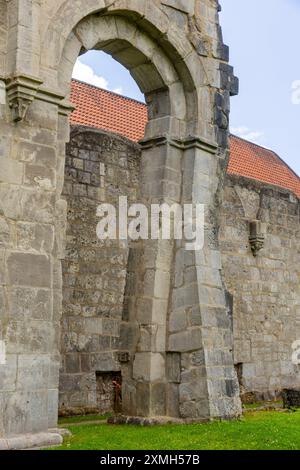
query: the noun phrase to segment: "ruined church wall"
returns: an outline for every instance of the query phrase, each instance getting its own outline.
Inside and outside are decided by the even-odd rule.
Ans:
[[[240,378],[242,393],[253,392],[247,399],[266,399],[278,397],[283,388],[300,387],[299,367],[292,363],[292,343],[300,337],[300,202],[291,192],[235,176],[227,176],[221,211],[219,236],[223,267],[223,277],[227,290],[233,298],[234,360]],[[264,248],[254,257],[249,242],[249,221],[260,220],[265,226],[265,237]]]
[[[111,242],[101,243],[96,237],[95,229],[97,224],[96,209],[99,202],[110,202],[117,205],[118,195],[128,195],[129,201],[136,202],[139,177],[140,155],[139,146],[111,133],[84,128],[74,127],[68,144],[65,174],[64,196],[68,204],[67,248],[66,257],[63,263],[63,280],[64,290],[62,336],[62,367],[60,383],[60,411],[96,408],[99,404],[99,389],[97,393],[96,372],[119,372],[121,367],[118,361],[119,338],[128,255],[127,247]],[[298,368],[292,364],[292,343],[300,337],[300,288],[299,284],[300,268],[299,257],[300,207],[299,200],[290,192],[241,177],[227,175],[222,193],[219,223],[219,240],[222,257],[222,276],[232,308],[234,339],[234,360],[241,383],[241,394],[249,393],[253,399],[272,398],[279,396],[283,388],[300,387]],[[260,220],[265,226],[265,246],[256,258],[252,255],[249,239],[250,233],[249,223],[254,220]]]
[[[145,201],[204,202],[213,210],[221,171],[226,160],[230,95],[238,93],[238,83],[228,62],[228,49],[223,43],[218,15],[219,5],[217,0],[162,1],[142,0],[12,0],[0,2],[1,7],[6,5],[7,17],[1,18],[0,61],[0,216],[0,343],[4,352],[0,372],[0,446],[14,446],[10,437],[20,435],[22,445],[31,445],[27,433],[40,433],[35,441],[41,444],[61,443],[61,435],[46,432],[57,425],[57,411],[60,323],[62,310],[62,281],[61,262],[65,256],[66,201],[62,197],[64,179],[65,145],[69,140],[69,115],[72,109],[68,101],[72,71],[77,57],[83,50],[100,49],[110,53],[130,70],[150,104],[151,109],[142,152],[144,185],[141,185]],[[135,328],[127,376],[124,381],[124,413],[130,416],[169,416],[166,404],[166,383],[167,345],[162,334],[158,345],[155,332],[166,327],[169,315],[168,300],[173,291],[168,278],[181,260],[163,259],[162,244],[158,242],[138,261],[140,282],[135,300],[142,302],[146,299],[148,308],[146,321],[151,341],[137,348],[137,342],[146,322],[135,302],[129,303],[127,329]],[[231,337],[229,333],[221,351],[213,351],[221,333],[218,327],[211,328],[202,321],[196,328],[195,352],[204,350],[206,362],[202,368],[205,381],[203,406],[192,408],[183,414],[182,418],[234,417],[240,414],[237,382],[230,353]],[[224,293],[217,276],[206,290],[208,295],[204,299],[198,295],[204,282],[197,269],[205,262],[208,274],[215,271],[214,260],[219,258],[218,248],[208,242],[205,248],[205,260],[193,258],[190,262],[195,274],[194,279],[186,281],[185,292],[192,291],[195,303],[203,307],[218,287],[220,292],[218,308],[211,310],[211,315],[218,316],[220,309],[227,315]],[[155,290],[162,277],[162,263],[166,281],[157,298]],[[207,219],[207,230],[214,234],[215,217]],[[159,361],[160,367],[159,377],[151,373]],[[227,390],[227,376],[235,386]],[[199,184],[202,191],[194,192],[193,187]],[[192,386],[193,378],[191,373],[186,379]],[[187,343],[175,350],[181,354]],[[175,167],[183,159],[184,169]],[[174,147],[178,157],[174,161]],[[173,254],[171,243],[168,251]]]
[[[61,344],[62,362],[60,378],[60,413],[88,412],[98,407],[98,411],[110,411],[105,404],[105,397],[99,397],[99,382],[110,373],[112,379],[120,370],[118,359],[120,328],[122,316],[128,254],[127,242],[108,240],[102,241],[97,238],[96,227],[100,219],[96,214],[98,205],[102,203],[109,203],[118,208],[118,196],[127,196],[129,203],[136,202],[139,176],[140,149],[137,145],[121,137],[101,131],[77,127],[71,131],[71,142],[67,145],[66,156],[65,179],[63,195],[68,204],[66,254],[63,264],[63,310]],[[114,394],[112,386],[107,394]]]

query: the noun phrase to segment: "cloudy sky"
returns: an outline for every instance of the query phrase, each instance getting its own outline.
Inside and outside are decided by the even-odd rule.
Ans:
[[[230,60],[240,81],[240,92],[238,97],[232,98],[231,131],[244,138],[273,149],[300,175],[300,56],[299,52],[300,38],[300,0],[221,0],[222,9],[221,18],[224,40],[230,47]],[[143,97],[128,71],[104,53],[92,51],[80,57],[75,66],[74,77],[95,85],[142,101]]]

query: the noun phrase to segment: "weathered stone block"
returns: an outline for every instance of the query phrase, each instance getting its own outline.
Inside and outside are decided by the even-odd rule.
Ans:
[[[191,15],[194,13],[195,5],[195,0],[162,0],[162,4],[173,8],[177,10],[182,11]]]
[[[185,383],[181,383],[179,386],[179,392],[180,402],[192,401],[195,400],[203,399],[208,396],[207,395],[207,383],[206,378],[202,378],[196,382]]]
[[[0,182],[6,183],[17,184],[22,184],[23,176],[23,163],[13,160],[9,158],[1,157],[0,160]]]
[[[119,371],[120,369],[120,365],[116,359],[115,355],[111,352],[107,352],[109,353],[104,353],[92,354],[90,358],[90,360],[91,368],[96,371],[101,372],[106,372]]]
[[[188,323],[187,322],[187,315],[185,309],[180,309],[182,310],[172,312],[170,316],[169,323],[169,327],[170,333],[172,333],[182,331],[186,329]]]
[[[80,358],[79,354],[66,354],[65,359],[65,367],[66,373],[79,373],[80,371]]]
[[[193,329],[190,329],[186,331],[180,332],[182,333],[171,334],[169,338],[169,351],[180,352],[194,351],[200,348],[202,343],[201,342],[202,338],[201,335],[201,331],[198,327]]]
[[[54,218],[55,202],[55,197],[53,193],[45,191],[28,189],[22,189],[20,202],[22,211],[22,219],[25,221],[43,223],[47,224],[52,223]]]
[[[167,416],[175,417],[175,418],[179,417],[179,392],[178,385],[173,383],[170,383],[166,385],[167,396],[166,411]]]
[[[36,287],[51,287],[51,265],[48,257],[41,255],[12,252],[8,257],[7,262],[8,278],[11,285],[17,285],[21,286],[24,285]]]
[[[57,388],[52,390],[48,390],[48,401],[47,399],[48,405],[47,415],[48,423],[48,429],[52,429],[57,427],[58,415],[58,392]]]
[[[165,375],[165,361],[162,355],[158,353],[136,353],[133,365],[133,378],[139,381],[144,381],[148,382],[163,379]]]
[[[152,385],[151,386],[151,401],[150,405],[151,409],[151,415],[154,416],[165,416],[166,414],[166,384],[164,383],[156,383]]]
[[[18,321],[32,319],[38,320],[51,321],[52,317],[52,311],[51,294],[50,290],[44,289],[37,289],[22,287],[18,287],[16,288],[11,288],[8,292],[8,298],[9,314],[13,321]]]
[[[55,173],[52,169],[39,165],[29,164],[25,164],[24,180],[24,184],[28,185],[32,187],[36,186],[44,190],[49,191],[53,190],[55,187]]]
[[[136,412],[138,416],[150,416],[150,395],[151,385],[147,383],[143,383],[139,382],[136,387]]]
[[[17,356],[15,355],[7,355],[6,360],[6,364],[0,364],[0,390],[5,392],[10,391],[14,391],[16,388],[17,366]]]
[[[10,225],[7,220],[3,217],[0,217],[0,247],[9,247],[12,243],[12,233]]]
[[[17,378],[16,385],[17,390],[29,391],[36,390],[46,390],[48,385],[49,371],[50,360],[49,356],[27,355],[20,355],[18,359],[18,374]]]
[[[181,379],[181,354],[177,353],[167,353],[166,358],[166,377],[169,382],[178,383],[180,383]]]

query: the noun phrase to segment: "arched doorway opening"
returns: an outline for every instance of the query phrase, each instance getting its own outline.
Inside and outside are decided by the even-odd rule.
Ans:
[[[203,419],[213,416],[237,416],[240,411],[237,381],[233,366],[230,345],[231,332],[216,321],[221,310],[227,316],[227,308],[219,271],[219,255],[215,232],[215,207],[222,162],[226,157],[227,138],[226,125],[226,113],[232,78],[231,71],[213,61],[207,61],[207,68],[191,43],[185,36],[159,19],[159,11],[153,4],[153,10],[140,12],[136,2],[133,11],[114,5],[98,13],[86,17],[78,23],[74,22],[73,29],[57,52],[53,50],[52,64],[44,69],[45,79],[57,84],[64,96],[68,95],[73,66],[78,56],[88,50],[103,50],[129,69],[144,95],[149,108],[149,119],[141,145],[140,198],[145,204],[158,203],[199,203],[207,206],[205,228],[207,236],[203,252],[187,253],[183,243],[157,240],[141,244],[130,259],[129,273],[134,273],[136,282],[131,283],[132,288],[127,298],[127,309],[121,325],[119,351],[122,355],[123,413],[128,416],[150,417],[165,416],[187,419]],[[60,107],[60,149],[67,139],[67,122],[62,103]],[[59,33],[52,30],[54,37]]]
[[[135,281],[130,293],[126,293],[126,314],[122,313],[121,326],[116,320],[93,317],[83,319],[75,318],[67,318],[67,338],[73,337],[73,326],[82,339],[92,330],[99,331],[104,339],[105,325],[120,328],[119,353],[123,353],[122,367],[111,349],[111,340],[108,354],[92,351],[88,360],[93,362],[91,375],[85,374],[72,379],[67,373],[66,386],[77,390],[80,396],[79,403],[82,398],[81,390],[84,385],[78,386],[78,381],[92,380],[95,389],[95,380],[103,381],[103,374],[117,372],[122,369],[123,387],[123,411],[128,414],[141,416],[162,415],[179,416],[179,404],[174,405],[173,400],[174,388],[178,386],[180,362],[180,354],[173,350],[167,356],[168,344],[168,314],[171,285],[171,265],[173,261],[174,244],[171,240],[166,243],[159,242],[151,243],[151,254],[147,243],[134,252],[130,273]],[[194,116],[195,102],[187,108],[187,102],[193,93],[193,89],[185,90],[177,71],[157,43],[139,29],[126,18],[111,16],[92,16],[80,22],[66,47],[67,51],[63,55],[60,69],[65,71],[59,77],[60,88],[64,88],[64,83],[70,76],[70,68],[66,58],[70,48],[74,52],[74,47],[79,54],[86,50],[97,49],[104,51],[128,68],[142,91],[145,95],[149,111],[144,140],[142,144],[141,171],[139,177],[139,199],[146,203],[181,202],[182,154],[181,141],[185,134],[189,119],[189,114]],[[177,362],[175,366],[178,370],[173,380],[167,378],[167,361],[173,361],[168,356],[176,356]],[[78,367],[78,359],[73,355],[66,354],[69,369]],[[96,251],[83,251],[85,270],[88,258]],[[67,289],[65,303],[67,312],[69,300]],[[103,254],[113,259],[108,250],[103,250]],[[99,297],[104,297],[103,291],[99,290]],[[119,295],[122,290],[118,284],[117,289]],[[99,283],[106,281],[103,276]],[[80,291],[76,290],[76,295],[81,295]],[[113,282],[109,279],[110,288]],[[79,191],[84,189],[76,186]],[[83,163],[76,161],[79,166]],[[174,387],[170,386],[174,380]],[[69,71],[66,75],[66,67]]]

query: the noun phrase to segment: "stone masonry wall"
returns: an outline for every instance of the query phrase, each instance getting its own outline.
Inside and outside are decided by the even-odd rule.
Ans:
[[[0,448],[14,447],[12,436],[20,436],[19,446],[33,446],[27,433],[37,433],[35,444],[61,443],[61,435],[46,432],[57,425],[57,412],[60,323],[62,308],[62,281],[61,262],[65,255],[66,200],[61,197],[64,181],[65,145],[69,140],[69,115],[72,108],[68,101],[72,71],[78,55],[84,50],[101,49],[111,54],[129,70],[146,96],[151,108],[142,151],[142,174],[148,185],[140,185],[144,201],[206,202],[212,215],[207,224],[212,231],[215,222],[214,209],[220,173],[226,162],[229,109],[229,96],[237,93],[237,81],[228,62],[228,48],[223,44],[218,14],[220,8],[217,0],[87,0],[11,0],[0,2],[0,12],[5,3],[7,15],[1,16],[0,60],[0,214],[1,220],[0,273],[0,344],[3,351],[0,368]],[[151,269],[146,255],[138,267],[141,281],[137,300],[149,299],[149,313],[147,324],[154,327],[149,346],[130,356],[127,379],[123,373],[125,413],[135,417],[137,396],[146,404],[141,416],[156,416],[158,399],[154,392],[162,384],[166,389],[165,364],[168,350],[166,342],[158,348],[154,340],[156,327],[166,325],[172,286],[167,281],[157,300],[155,291],[162,275],[160,250],[162,245],[158,240],[150,254]],[[232,359],[228,359],[231,337],[218,353],[214,354],[221,330],[202,321],[194,348],[205,355],[204,373],[208,386],[203,388],[206,396],[205,414],[200,413],[195,417],[234,417],[240,414],[240,402],[237,398],[237,391],[224,394],[227,375],[235,376]],[[200,275],[186,287],[194,293],[195,302],[205,308],[205,300],[198,295],[204,283]],[[130,325],[135,320],[137,340],[143,327],[136,305],[129,304]],[[214,269],[213,260],[219,249],[207,243],[205,248],[208,271]],[[73,315],[74,336],[80,338],[81,324],[89,325],[89,318]],[[141,377],[136,372],[133,359],[137,354],[148,372]],[[78,187],[87,188],[88,175],[78,172]],[[163,266],[166,277],[172,273],[174,260],[170,259]],[[75,379],[70,379],[69,390],[81,391]],[[79,370],[75,355],[70,358],[68,367]],[[159,358],[162,373],[159,377],[152,373]],[[98,321],[95,336],[102,336],[103,321]],[[226,315],[225,296],[220,297],[221,307]],[[217,278],[208,289],[213,296]],[[192,260],[193,267],[203,266],[196,258]],[[175,167],[182,158],[185,165],[184,169]],[[199,180],[202,191],[193,191]],[[166,406],[158,410],[167,417]],[[174,165],[174,147],[179,155]],[[81,343],[70,352],[80,352]],[[144,389],[143,397],[139,392],[139,385]],[[160,301],[159,318],[155,315]]]
[[[67,152],[64,192],[68,205],[67,252],[63,267],[64,293],[62,335],[62,366],[60,386],[60,407],[63,412],[79,412],[101,407],[101,397],[97,396],[96,374],[118,372],[121,368],[118,362],[119,330],[122,317],[124,289],[127,269],[128,248],[112,242],[101,243],[96,237],[95,229],[97,224],[96,209],[100,202],[117,203],[118,195],[128,195],[131,202],[136,201],[140,160],[140,150],[137,145],[113,134],[74,126]],[[234,357],[243,396],[254,400],[278,397],[284,388],[300,387],[299,369],[291,363],[292,343],[300,338],[299,235],[299,221],[300,207],[299,200],[289,192],[240,177],[227,175],[222,194],[219,235],[223,266],[222,275],[228,294],[229,305],[233,304]],[[255,258],[250,247],[250,221],[259,220],[265,225],[265,247]],[[171,331],[175,330],[174,321],[184,323],[184,312],[178,317],[171,316]],[[179,356],[179,372],[185,370],[186,355]],[[107,387],[113,395],[113,388]]]
[[[222,255],[223,275],[227,289],[233,298],[234,350],[235,363],[240,377],[242,394],[252,392],[252,399],[265,399],[277,397],[284,388],[300,387],[299,367],[292,364],[292,343],[300,338],[300,219],[300,201],[293,195],[286,191],[242,178],[228,176],[224,190],[220,224],[220,243]],[[249,242],[249,221],[260,220],[265,226],[265,241],[264,248],[256,257],[252,254]]]
[[[112,203],[117,207],[119,196],[128,196],[129,201],[136,202],[140,151],[137,145],[112,134],[80,128],[76,128],[72,131],[70,143],[67,147],[67,155],[65,173],[65,181],[63,194],[68,204],[66,259],[63,262],[63,309],[62,332],[62,366],[60,378],[60,412],[89,411],[97,407],[96,374],[120,371],[117,355],[122,314],[128,252],[127,245],[117,241],[100,241],[96,235],[96,226],[100,219],[96,216],[97,207],[101,202]]]

